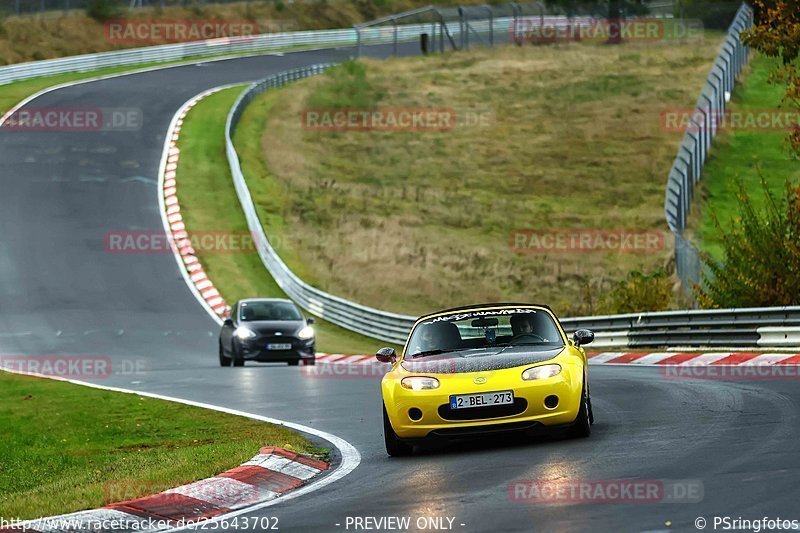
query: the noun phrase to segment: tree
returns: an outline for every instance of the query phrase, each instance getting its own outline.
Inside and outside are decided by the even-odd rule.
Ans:
[[[785,196],[778,201],[769,190],[762,176],[761,183],[765,200],[764,212],[756,210],[743,184],[738,182],[739,217],[732,221],[730,230],[723,229],[717,217],[712,214],[717,230],[721,236],[725,257],[722,264],[706,253],[701,253],[701,258],[706,268],[703,273],[703,286],[695,285],[695,293],[701,306],[708,308],[726,308],[799,305],[800,301],[800,187],[791,185],[787,180],[785,187]]]
[[[785,84],[784,103],[800,110],[800,71],[798,71],[798,55],[800,55],[800,2],[796,1],[774,0],[768,3],[763,0],[755,0],[754,5],[756,21],[754,26],[742,34],[744,43],[769,57],[781,59],[781,65],[770,75],[770,83]],[[795,153],[800,157],[800,125],[794,124],[788,138]]]

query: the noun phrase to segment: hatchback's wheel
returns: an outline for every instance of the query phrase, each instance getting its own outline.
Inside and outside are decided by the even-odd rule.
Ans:
[[[245,366],[245,361],[241,352],[241,351],[234,346],[233,353],[233,367],[241,367]]]
[[[573,438],[584,438],[590,436],[591,432],[591,425],[590,406],[587,389],[584,387],[582,392],[578,415],[575,421],[568,431],[568,435]]]
[[[288,365],[291,366],[298,366],[299,364],[299,360],[290,360],[292,361],[288,361]]]
[[[219,360],[220,366],[224,367],[228,367],[231,366],[232,360],[232,359],[226,356],[225,355],[224,350],[221,343],[219,345]]]
[[[303,361],[303,364],[306,366],[315,366],[315,359],[307,359]]]
[[[392,427],[384,405],[383,410],[384,433],[385,445],[388,455],[395,457],[407,456],[413,454],[413,446],[400,440],[397,436]]]

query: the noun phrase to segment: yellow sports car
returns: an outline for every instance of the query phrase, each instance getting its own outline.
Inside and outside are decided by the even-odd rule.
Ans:
[[[379,361],[393,365],[382,381],[384,434],[387,453],[392,456],[410,455],[415,445],[434,438],[452,439],[513,430],[534,430],[546,427],[563,427],[574,437],[586,437],[590,435],[593,416],[589,391],[587,358],[582,347],[595,339],[590,330],[578,330],[570,341],[552,310],[546,306],[523,304],[487,304],[447,310],[421,317],[414,324],[401,357],[391,348],[383,348],[375,355]]]

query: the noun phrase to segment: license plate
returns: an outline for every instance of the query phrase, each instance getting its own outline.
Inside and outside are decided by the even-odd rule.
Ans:
[[[450,405],[451,409],[460,409],[500,405],[514,404],[514,398],[513,391],[498,391],[494,392],[450,396]]]
[[[289,350],[292,348],[292,344],[288,343],[283,343],[279,344],[268,344],[267,347],[268,350]]]

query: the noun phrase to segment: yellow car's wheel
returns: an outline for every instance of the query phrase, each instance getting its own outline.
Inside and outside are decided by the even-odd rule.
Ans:
[[[573,424],[568,431],[568,436],[575,438],[582,438],[589,437],[591,433],[591,414],[587,388],[585,385],[583,388],[578,416]]]
[[[395,457],[412,455],[413,451],[413,446],[400,440],[397,436],[392,427],[386,411],[385,406],[383,406],[384,437],[386,450],[389,455]]]

